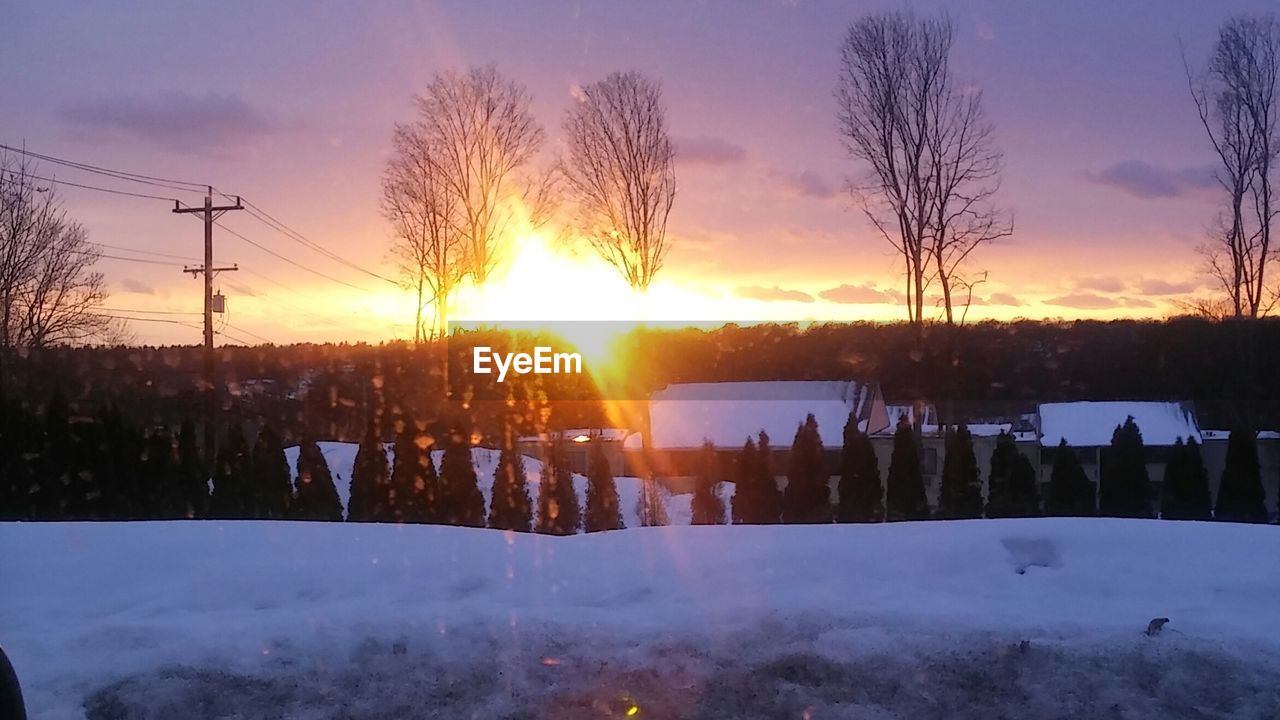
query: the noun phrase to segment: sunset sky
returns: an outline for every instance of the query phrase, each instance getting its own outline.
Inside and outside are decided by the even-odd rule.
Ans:
[[[560,122],[575,86],[633,68],[661,81],[678,152],[679,191],[669,228],[674,241],[650,313],[717,319],[899,319],[906,315],[893,296],[902,285],[894,252],[864,221],[841,188],[856,168],[845,156],[837,136],[833,95],[842,34],[862,12],[902,7],[901,3],[780,1],[231,3],[0,2],[0,142],[100,166],[205,183],[244,197],[317,243],[366,268],[389,275],[387,226],[378,212],[379,176],[388,156],[393,122],[412,118],[411,97],[439,70],[491,63],[529,88],[549,140],[538,162],[549,164],[561,139]],[[1195,250],[1215,212],[1211,151],[1191,103],[1179,55],[1179,37],[1194,61],[1203,61],[1219,23],[1235,12],[1273,11],[1273,2],[1097,2],[911,3],[918,14],[948,8],[959,28],[953,60],[958,77],[981,88],[1007,162],[1000,202],[1016,214],[1016,235],[975,255],[971,269],[990,271],[970,318],[1161,316],[1190,294],[1208,292]],[[249,340],[373,340],[411,335],[412,302],[385,283],[342,266],[240,213],[223,218],[226,226],[312,269],[362,289],[321,278],[218,230],[217,261],[246,269],[219,279],[230,303],[229,332]],[[527,242],[511,250],[495,291],[462,310],[476,316],[507,314],[608,317],[627,312],[625,294],[589,255]],[[119,197],[64,187],[65,206],[99,243],[199,260],[202,238],[200,224],[160,201]],[[167,264],[101,261],[113,293],[108,308],[180,312],[199,311],[199,283],[181,272],[182,259],[118,252]],[[131,328],[140,342],[198,342],[199,332],[183,325],[137,322]],[[47,165],[59,179],[145,191],[138,187]],[[198,316],[158,316],[195,324]]]

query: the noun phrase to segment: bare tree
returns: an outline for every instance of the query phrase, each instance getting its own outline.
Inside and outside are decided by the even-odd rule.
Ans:
[[[37,347],[65,343],[85,342],[118,334],[120,329],[109,317],[94,311],[107,296],[102,274],[92,270],[101,252],[88,241],[84,227],[67,217],[51,184],[38,179],[35,166],[26,159],[14,161],[9,155],[0,155],[0,350],[23,346]]]
[[[464,249],[466,273],[479,285],[483,285],[499,259],[499,247],[517,214],[523,211],[535,225],[545,218],[551,186],[548,175],[529,172],[527,167],[543,143],[544,133],[531,114],[529,93],[520,84],[504,79],[493,67],[473,68],[464,73],[450,71],[436,75],[424,92],[415,98],[419,115],[418,130],[429,146],[445,193],[450,194],[455,210],[451,215]]]
[[[877,231],[897,249],[904,261],[908,318],[922,324],[926,289],[935,280],[940,284],[946,322],[954,323],[954,290],[966,286],[960,267],[978,247],[1012,233],[1012,218],[991,205],[1000,184],[1002,156],[993,144],[993,129],[983,114],[981,92],[959,86],[951,73],[949,56],[953,41],[953,22],[946,16],[918,19],[909,13],[868,14],[851,25],[843,43],[841,71],[836,92],[840,130],[847,154],[866,167],[862,178],[849,181],[854,198]]]
[[[445,330],[450,302],[467,269],[459,222],[457,197],[451,193],[440,168],[440,154],[425,126],[419,123],[397,124],[393,134],[393,153],[384,172],[382,184],[382,211],[395,232],[391,252],[397,263],[403,284],[416,294],[414,341],[418,343],[437,337]],[[429,305],[433,313],[429,320],[423,316]]]
[[[605,260],[614,266],[634,289],[645,291],[660,268],[669,245],[666,228],[676,192],[673,146],[667,130],[659,85],[635,71],[615,74],[582,88],[563,123],[568,151],[561,164],[566,184],[576,206],[575,226]]]
[[[1210,230],[1210,238],[1201,249],[1208,273],[1219,283],[1230,305],[1230,316],[1257,317],[1266,314],[1275,304],[1277,290],[1268,285],[1268,265],[1276,259],[1272,241],[1272,225],[1278,212],[1272,176],[1280,153],[1277,96],[1280,91],[1280,25],[1274,17],[1237,17],[1226,22],[1221,28],[1205,69],[1195,71],[1182,53],[1189,87],[1203,126],[1220,161],[1214,175],[1226,196],[1225,207]]]

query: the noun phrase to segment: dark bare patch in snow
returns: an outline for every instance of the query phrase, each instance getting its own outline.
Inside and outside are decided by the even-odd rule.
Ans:
[[[1254,654],[1238,655],[1204,641],[1153,642],[1141,637],[1128,644],[1085,646],[983,634],[902,637],[895,648],[857,646],[849,628],[772,620],[726,635],[613,642],[568,630],[556,640],[513,647],[502,633],[468,632],[465,657],[449,657],[446,644],[463,639],[411,638],[393,643],[370,639],[344,660],[302,655],[265,661],[259,669],[230,670],[177,666],[123,678],[91,692],[85,702],[87,720],[229,719],[332,720],[388,720],[392,718],[506,718],[512,720],[622,718],[630,715],[653,718],[801,718],[906,718],[927,720],[949,718],[1272,718],[1280,714],[1280,658]]]

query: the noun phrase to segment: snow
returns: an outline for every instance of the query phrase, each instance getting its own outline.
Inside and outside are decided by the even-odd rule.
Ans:
[[[335,442],[318,442],[319,446],[330,468],[345,514],[350,494],[350,478],[359,446],[355,443]],[[619,477],[615,479],[624,522],[627,527],[639,527],[638,509],[642,488],[641,480],[631,477]],[[500,453],[495,449],[477,447],[472,449],[472,458],[487,511],[492,493],[493,479]],[[680,524],[689,524],[691,517],[691,495],[678,495],[666,497],[668,511],[671,521]],[[525,474],[530,496],[536,507],[542,462],[536,458],[524,456]],[[587,480],[583,475],[573,474],[574,483],[580,503],[585,507]],[[296,481],[298,446],[285,448],[286,459]],[[443,451],[433,451],[432,456],[438,472],[443,458]],[[727,503],[732,496],[733,485],[727,482],[722,491]],[[386,450],[389,462],[394,460],[394,447],[388,443]]]
[[[92,718],[611,717],[600,708],[618,702],[650,710],[640,717],[801,717],[807,707],[814,717],[1272,717],[1280,702],[1280,532],[1270,526],[1086,518],[826,526],[665,527],[559,538],[437,526],[201,521],[0,525],[0,636],[23,681],[33,720]],[[1170,617],[1169,629],[1155,638],[1141,634],[1153,617]]]
[[[1116,427],[1123,424],[1128,416],[1132,416],[1140,429],[1145,444],[1151,446],[1172,446],[1179,437],[1185,442],[1190,437],[1201,443],[1202,438],[1194,413],[1185,404],[1171,402],[1119,401],[1100,402],[1076,402],[1041,404],[1039,409],[1042,444],[1055,447],[1063,438],[1074,447],[1109,446]]]
[[[650,429],[653,447],[657,449],[698,448],[708,439],[718,447],[741,447],[748,437],[754,438],[762,430],[766,431],[774,445],[789,447],[799,426],[810,412],[815,415],[825,445],[840,445],[844,427],[852,412],[864,417],[864,406],[872,396],[868,387],[852,381],[770,381],[674,384],[654,393],[649,400]]]

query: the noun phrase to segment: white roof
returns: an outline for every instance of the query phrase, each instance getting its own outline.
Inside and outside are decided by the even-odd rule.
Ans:
[[[1132,416],[1140,429],[1145,444],[1155,446],[1172,446],[1180,438],[1185,441],[1193,437],[1198,443],[1203,440],[1196,418],[1188,405],[1176,402],[1106,401],[1102,402],[1076,402],[1043,404],[1039,406],[1041,441],[1046,446],[1056,446],[1063,438],[1074,447],[1106,446],[1110,444],[1115,428],[1124,423],[1128,416]]]
[[[811,412],[815,417],[825,446],[838,446],[842,443],[844,427],[851,413],[861,413],[870,394],[866,385],[850,381],[772,381],[675,384],[653,394],[650,399],[649,408],[652,444],[656,448],[697,448],[707,439],[719,447],[741,447],[748,438],[755,438],[761,430],[767,432],[773,446],[790,446],[798,427]]]
[[[1213,430],[1206,429],[1201,431],[1202,435],[1205,440],[1228,440],[1231,433],[1230,430],[1217,429]],[[1259,430],[1256,435],[1256,440],[1275,440],[1280,439],[1280,431],[1268,430]]]

